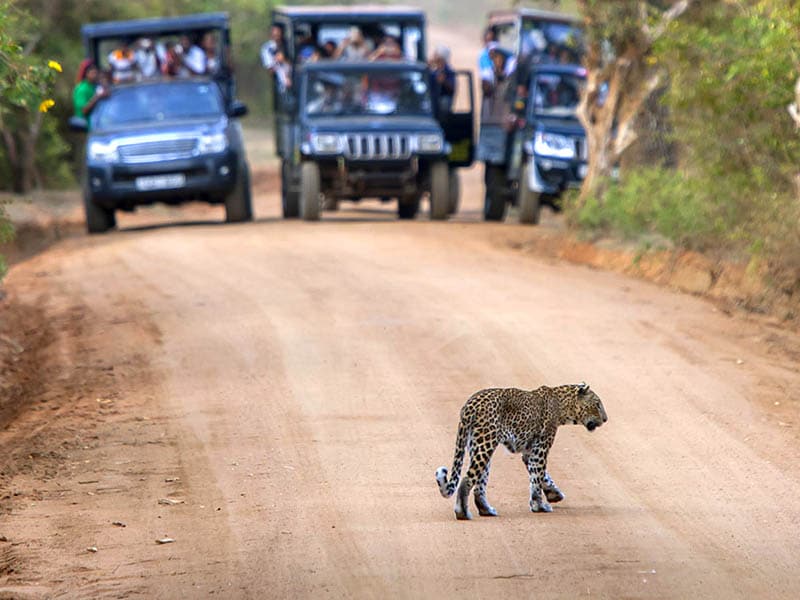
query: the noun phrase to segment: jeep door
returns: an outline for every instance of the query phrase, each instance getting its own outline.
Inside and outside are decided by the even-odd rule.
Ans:
[[[444,104],[440,101],[439,120],[444,132],[445,138],[451,147],[449,162],[452,167],[468,167],[473,163],[475,151],[474,118],[474,97],[473,76],[471,72],[466,70],[455,71],[456,79],[455,93],[451,101]]]

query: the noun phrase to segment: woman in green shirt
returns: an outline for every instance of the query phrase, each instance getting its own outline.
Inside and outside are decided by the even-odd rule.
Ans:
[[[92,63],[86,63],[81,65],[82,74],[79,70],[80,80],[74,88],[73,95],[74,115],[81,118],[88,119],[89,115],[98,101],[108,95],[107,92],[98,92],[97,86],[99,75],[98,67]]]

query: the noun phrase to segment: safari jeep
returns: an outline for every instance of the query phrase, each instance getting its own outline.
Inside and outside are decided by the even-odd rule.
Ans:
[[[215,76],[184,78],[140,77],[130,82],[113,86],[109,97],[98,102],[87,121],[76,116],[69,120],[71,129],[87,132],[85,163],[82,186],[88,233],[100,233],[116,226],[116,210],[134,211],[137,206],[161,202],[172,204],[193,200],[224,204],[227,222],[252,220],[250,174],[238,118],[246,114],[246,106],[236,100],[233,74],[225,63],[229,54],[230,40],[228,16],[222,12],[176,17],[87,24],[82,27],[86,57],[102,68],[106,67],[108,53],[122,42],[130,43],[146,38],[160,49],[184,34],[198,36],[211,33],[217,42],[218,58],[222,66]]]
[[[482,98],[478,159],[484,162],[485,201],[483,217],[487,220],[503,220],[508,204],[517,205],[520,222],[538,224],[541,204],[558,207],[558,199],[565,189],[580,184],[585,174],[587,157],[584,131],[576,118],[575,111],[585,79],[585,70],[578,64],[582,51],[582,35],[577,21],[571,16],[531,9],[496,10],[489,14],[488,27],[494,35],[498,49],[516,69]]]
[[[399,219],[410,219],[416,217],[423,194],[429,197],[431,219],[444,219],[456,209],[457,198],[452,195],[457,167],[472,164],[472,105],[463,113],[438,114],[435,93],[431,88],[430,73],[426,64],[402,61],[352,62],[321,61],[303,66],[298,76],[296,123],[291,152],[284,148],[283,195],[284,217],[299,216],[306,220],[319,220],[323,203],[334,206],[341,200],[359,200],[363,198],[397,198]],[[460,85],[471,94],[471,76],[465,72]]]
[[[585,132],[576,115],[576,110],[585,81],[585,69],[578,65],[538,65],[532,71],[520,128],[510,133],[501,132],[502,145],[495,148],[497,163],[486,163],[486,185],[485,216],[486,220],[502,220],[508,203],[516,205],[520,223],[538,224],[541,206],[547,204],[554,208],[558,208],[558,200],[566,189],[580,186],[587,172],[588,150]]]
[[[471,73],[457,72],[456,93],[452,103],[444,102],[440,108],[438,91],[432,88],[424,61],[426,56],[425,13],[418,8],[384,5],[322,6],[277,7],[272,12],[272,29],[280,32],[291,78],[289,86],[274,80],[274,93],[276,150],[281,159],[283,214],[285,218],[300,217],[304,181],[313,182],[316,165],[320,171],[320,191],[327,209],[337,209],[339,201],[378,197],[385,201],[397,199],[400,218],[413,218],[417,213],[420,197],[434,187],[448,196],[448,214],[458,211],[460,186],[457,169],[471,165],[474,157],[473,91]],[[343,62],[327,60],[322,55],[316,63],[303,65],[302,48],[310,42],[319,49],[327,44],[339,45],[357,27],[372,43],[388,35],[398,41],[405,59],[399,63],[381,62],[342,68]],[[359,74],[374,80],[373,89],[363,89],[372,99],[359,106],[345,104],[340,114],[317,114],[305,107],[326,94],[349,94],[347,87],[360,86]],[[382,103],[375,101],[382,80],[387,81],[387,91],[405,89],[395,112],[388,94]],[[307,139],[312,131],[326,132],[334,137]],[[310,207],[302,216],[310,219],[319,218],[319,212]],[[447,166],[446,185],[443,174],[443,164]],[[313,174],[303,177],[302,169]],[[340,137],[348,133],[354,134],[349,138]]]

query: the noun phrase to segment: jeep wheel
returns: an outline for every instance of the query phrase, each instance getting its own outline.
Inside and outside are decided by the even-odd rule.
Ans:
[[[448,214],[453,215],[458,212],[460,205],[460,179],[458,171],[454,168],[449,169],[449,199]]]
[[[431,181],[430,198],[430,216],[431,220],[443,220],[447,218],[449,211],[450,202],[449,183],[449,167],[446,161],[436,161],[431,166],[430,177]]]
[[[541,198],[539,193],[529,189],[528,182],[530,163],[525,163],[521,169],[517,200],[519,218],[519,222],[523,224],[539,224],[541,205]]]
[[[284,218],[295,218],[299,217],[299,194],[292,190],[293,182],[293,167],[289,161],[283,159],[281,167],[281,186],[282,208]]]
[[[252,201],[249,166],[245,161],[239,167],[239,171],[236,184],[232,192],[226,197],[225,202],[226,222],[242,222],[252,220]]]
[[[300,210],[302,219],[308,221],[315,221],[320,219],[321,208],[320,187],[320,175],[318,163],[308,161],[301,164],[301,177]]]
[[[417,195],[409,197],[401,197],[398,201],[398,218],[402,220],[410,220],[415,218],[419,210],[420,202],[420,197]]]
[[[94,202],[91,192],[87,188],[88,184],[84,184],[83,195],[83,200],[85,212],[87,230],[89,234],[103,233],[116,226],[115,214],[113,209],[108,209],[99,205]]]
[[[506,207],[506,201],[505,197],[507,185],[507,180],[502,166],[490,165],[487,164],[485,168],[485,191],[484,214],[484,220],[489,221],[502,221],[505,215]]]

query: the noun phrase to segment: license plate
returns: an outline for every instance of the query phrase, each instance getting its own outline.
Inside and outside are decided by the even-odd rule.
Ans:
[[[185,175],[181,173],[176,174],[171,174],[137,177],[135,180],[135,186],[137,190],[142,191],[169,189],[179,188],[185,186]]]
[[[585,178],[588,171],[588,165],[584,164],[583,165],[579,165],[578,170],[578,176],[581,180]]]

